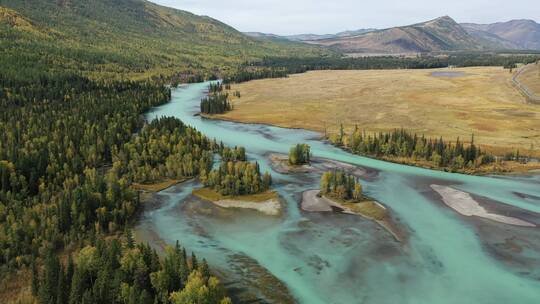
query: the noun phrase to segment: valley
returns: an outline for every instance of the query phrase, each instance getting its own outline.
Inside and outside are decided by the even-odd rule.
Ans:
[[[350,154],[318,140],[316,133],[299,129],[287,129],[257,124],[249,124],[207,119],[197,116],[200,99],[206,95],[208,83],[183,86],[174,90],[171,102],[155,108],[146,115],[149,120],[172,114],[211,137],[218,137],[230,146],[244,146],[250,153],[249,158],[259,163],[262,170],[269,170],[274,178],[274,188],[286,202],[282,213],[277,217],[242,208],[222,208],[210,203],[200,202],[191,192],[203,186],[197,182],[180,185],[158,194],[161,204],[146,209],[136,227],[137,231],[150,232],[154,237],[143,239],[156,246],[176,239],[204,256],[224,275],[226,284],[233,287],[235,299],[242,303],[257,301],[276,303],[354,303],[360,297],[376,303],[425,303],[450,304],[461,298],[467,303],[501,303],[505,302],[534,303],[539,296],[537,283],[540,248],[535,244],[539,240],[538,175],[520,175],[505,177],[481,177],[447,173],[389,163]],[[386,206],[389,218],[396,224],[392,228],[399,237],[373,220],[339,212],[311,212],[302,202],[303,192],[308,194],[319,188],[320,172],[318,167],[330,169],[343,167],[356,176],[365,188],[365,194]],[[303,141],[312,147],[314,169],[285,172],[272,159],[272,153],[285,153],[293,144]],[[494,220],[467,214],[468,210],[480,210],[478,214]],[[252,273],[261,273],[262,268],[266,272],[246,280]],[[459,200],[461,194],[467,200]]]
[[[13,304],[297,304],[403,303],[408,304],[537,304],[540,298],[540,107],[530,96],[540,93],[538,22],[524,19],[490,23],[510,14],[482,18],[436,9],[434,2],[408,11],[386,3],[391,18],[382,18],[366,4],[324,2],[227,2],[162,0],[0,0],[0,277],[0,303]],[[529,9],[517,15],[531,18]]]

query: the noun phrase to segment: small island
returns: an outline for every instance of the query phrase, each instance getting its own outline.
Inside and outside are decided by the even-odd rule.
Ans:
[[[224,113],[232,110],[232,106],[229,100],[229,93],[225,92],[222,83],[218,82],[219,83],[211,83],[209,86],[209,92],[208,96],[202,99],[200,105],[200,110],[203,115],[223,114]]]
[[[301,206],[302,210],[309,212],[329,212],[338,211],[343,213],[359,215],[367,219],[374,221],[385,229],[398,241],[402,241],[404,237],[391,219],[387,208],[378,202],[368,197],[363,194],[363,188],[355,176],[340,170],[326,172],[322,175],[320,185],[320,190],[310,190],[303,193]]]
[[[296,173],[306,173],[312,171],[310,146],[306,144],[298,144],[290,148],[288,156],[283,154],[271,153],[269,156],[273,169],[278,172],[283,174]]]
[[[268,172],[261,174],[259,166],[257,162],[238,161],[227,161],[222,158],[222,162],[219,167],[211,171],[207,175],[205,172],[201,173],[200,178],[205,188],[193,190],[193,195],[199,198],[213,203],[224,208],[240,208],[257,210],[267,215],[276,216],[281,213],[282,206],[277,192],[271,190],[272,178]]]

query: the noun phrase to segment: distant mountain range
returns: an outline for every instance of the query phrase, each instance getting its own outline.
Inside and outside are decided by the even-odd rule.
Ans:
[[[365,33],[378,30],[373,28],[368,29],[362,29],[350,31],[346,31],[340,32],[336,34],[303,34],[282,36],[278,35],[258,32],[244,32],[244,34],[254,38],[264,38],[271,39],[286,40],[298,42],[314,41],[319,40],[335,38],[344,37],[348,37]]]
[[[479,24],[467,23],[459,24],[449,17],[445,16],[421,23],[385,29],[364,29],[325,35],[308,34],[288,36],[281,36],[258,33],[246,33],[252,37],[297,41],[329,47],[347,53],[418,53],[448,51],[516,50],[540,50],[540,25],[531,20],[519,20],[490,24]]]
[[[540,24],[539,24],[532,20],[512,20],[512,21],[489,24],[479,24],[467,23],[461,24],[471,35],[475,37],[492,41],[514,49],[521,49],[540,50]]]

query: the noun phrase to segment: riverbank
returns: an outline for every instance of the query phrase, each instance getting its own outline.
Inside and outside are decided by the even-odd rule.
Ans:
[[[135,190],[137,190],[145,192],[151,192],[156,193],[167,189],[178,184],[191,180],[191,178],[184,178],[182,179],[166,179],[159,182],[152,183],[146,184],[137,183],[133,183],[132,186]]]
[[[193,190],[192,194],[201,199],[212,203],[223,208],[233,208],[252,209],[267,215],[274,216],[280,215],[282,211],[282,207],[279,196],[277,192],[271,191],[258,194],[237,196],[224,196],[213,190],[208,188],[202,188]]]
[[[528,163],[522,163],[514,161],[502,161],[480,166],[481,167],[457,169],[449,167],[443,167],[435,166],[432,161],[401,157],[390,157],[386,156],[376,157],[370,155],[356,154],[360,156],[384,161],[404,165],[445,172],[482,176],[489,175],[498,175],[521,174],[537,173],[540,169],[540,161],[536,160]],[[353,154],[349,149],[335,145],[343,150]]]
[[[359,203],[343,202],[324,196],[319,196],[320,190],[309,190],[302,193],[301,210],[308,212],[333,212],[337,211],[342,213],[361,216],[366,219],[374,221],[392,235],[396,241],[401,242],[405,240],[406,236],[403,230],[398,228],[391,218],[388,209],[378,202],[367,197]]]
[[[292,165],[289,163],[288,156],[284,154],[271,153],[267,156],[271,163],[272,169],[277,172],[282,174],[301,173],[307,173],[313,171],[314,169],[311,164],[297,165]]]
[[[527,163],[523,163],[515,161],[499,161],[473,168],[463,168],[459,169],[448,167],[441,167],[434,165],[431,161],[402,157],[375,156],[364,154],[355,154],[360,156],[398,164],[445,172],[456,173],[481,176],[498,174],[499,175],[539,173],[540,169],[540,161],[536,159]],[[307,165],[299,166],[292,166],[288,164],[287,156],[285,155],[270,153],[269,158],[274,165],[273,167],[277,172],[285,174],[290,173],[305,173],[310,171],[311,167]],[[236,120],[235,118],[226,117],[219,115],[213,115],[199,114],[202,118],[212,120],[232,122],[249,125],[254,123]],[[324,138],[324,134],[320,134],[320,140],[326,142],[353,154],[349,148],[333,144],[330,140]],[[285,127],[276,124],[266,123],[256,123],[267,126],[285,128],[293,130],[300,130],[303,128]],[[503,149],[495,149],[498,151],[508,151]]]
[[[378,174],[378,170],[371,169],[334,160],[316,157],[312,158],[309,165],[293,166],[288,163],[288,157],[286,154],[274,153],[267,153],[266,157],[270,162],[272,169],[277,172],[283,174],[293,174],[316,173],[321,174],[326,171],[330,170],[339,169],[344,171],[357,177],[361,177],[368,180],[372,179]]]
[[[281,303],[292,304],[296,302],[291,294],[286,285],[261,265],[255,260],[243,254],[225,251],[221,253],[228,258],[228,267],[223,267],[222,265],[210,264],[212,275],[216,276],[223,284],[226,290],[227,295],[233,300],[233,303],[245,304],[252,303]],[[172,245],[162,238],[156,229],[155,224],[150,215],[145,212],[133,230],[133,235],[136,242],[148,245],[157,252],[160,257],[164,257],[166,248]],[[166,203],[167,198],[157,199],[162,203]],[[208,236],[204,231],[198,231],[201,235]],[[153,206],[149,210],[144,211],[152,211],[156,210]]]

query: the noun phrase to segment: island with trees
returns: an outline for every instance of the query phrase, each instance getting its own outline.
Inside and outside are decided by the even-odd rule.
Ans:
[[[301,207],[303,211],[310,212],[333,212],[338,211],[347,214],[358,215],[375,222],[389,232],[396,241],[404,241],[406,237],[404,230],[400,228],[394,221],[388,209],[380,203],[364,195],[364,190],[357,177],[342,170],[325,171],[320,178],[320,189],[305,191],[302,195]]]
[[[383,220],[387,215],[386,209],[380,204],[365,196],[364,195],[362,186],[356,177],[341,170],[334,171],[327,171],[321,176],[320,185],[320,191],[319,196],[326,198],[342,206],[344,210],[353,212],[375,220]]]
[[[307,173],[314,170],[314,167],[312,166],[311,147],[307,144],[303,143],[299,143],[291,147],[288,154],[273,153],[269,153],[267,156],[271,163],[272,168],[276,171],[283,174],[298,173]]]
[[[309,165],[310,163],[311,154],[310,150],[310,146],[306,144],[298,144],[295,146],[290,148],[288,156],[288,160],[289,164],[294,166],[305,165]]]
[[[229,94],[224,88],[222,82],[216,83],[209,83],[209,94],[201,100],[200,106],[200,110],[202,114],[211,115],[218,114],[222,114],[228,111],[232,111],[232,106],[230,102]]]
[[[271,190],[272,180],[271,174],[267,172],[261,173],[258,162],[250,162],[242,160],[227,160],[222,157],[222,161],[219,167],[208,172],[201,172],[200,179],[204,187],[193,191],[194,195],[199,198],[208,201],[225,208],[237,208],[254,209],[269,215],[279,215],[281,210],[281,205],[278,194]]]

